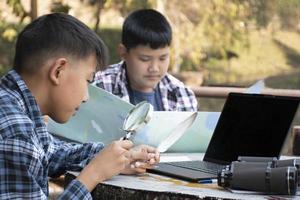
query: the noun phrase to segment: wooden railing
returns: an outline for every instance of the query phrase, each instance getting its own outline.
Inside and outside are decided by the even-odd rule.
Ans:
[[[246,91],[247,89],[248,88],[234,87],[216,87],[202,86],[200,87],[191,87],[191,88],[194,92],[197,98],[198,97],[218,98],[226,98],[229,93],[231,92],[235,92],[242,93]],[[285,96],[289,96],[300,97],[300,90],[288,89],[278,89],[264,88],[261,93],[264,94],[276,95]]]

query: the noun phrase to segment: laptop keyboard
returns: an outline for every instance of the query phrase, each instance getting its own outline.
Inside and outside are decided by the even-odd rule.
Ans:
[[[168,162],[163,164],[165,164],[182,167],[183,168],[185,168],[199,171],[213,174],[217,175],[218,171],[222,169],[223,167],[223,165],[213,163],[204,161],[182,161],[178,162]]]

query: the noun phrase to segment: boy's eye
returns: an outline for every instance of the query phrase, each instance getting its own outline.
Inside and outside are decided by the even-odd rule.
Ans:
[[[144,62],[146,62],[150,61],[150,58],[146,58],[142,57],[139,59]]]
[[[163,61],[166,60],[170,57],[167,55],[165,55],[159,58],[162,62]]]

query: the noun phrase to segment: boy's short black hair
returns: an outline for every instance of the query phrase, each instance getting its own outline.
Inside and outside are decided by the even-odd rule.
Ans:
[[[74,56],[76,58],[83,59],[92,54],[95,53],[97,60],[97,69],[101,69],[106,66],[107,58],[107,48],[99,36],[78,19],[69,15],[61,13],[52,13],[40,17],[35,20],[24,28],[18,36],[16,44],[16,51],[14,61],[14,69],[19,72],[26,71],[35,71],[48,59],[55,56],[64,55]]]
[[[139,45],[149,45],[153,49],[162,48],[160,47],[170,46],[172,38],[172,30],[170,25],[166,18],[162,14],[155,10],[151,9],[142,9],[132,12],[125,20],[122,30],[122,42],[125,47],[129,50]]]

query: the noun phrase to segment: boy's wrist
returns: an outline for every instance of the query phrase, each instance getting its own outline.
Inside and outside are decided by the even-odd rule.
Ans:
[[[97,185],[98,184],[104,181],[106,179],[100,174],[96,172],[102,171],[98,169],[97,171],[92,168],[94,167],[87,165],[81,172],[78,176],[77,179],[78,180],[84,185],[85,185],[90,192],[94,189]]]

